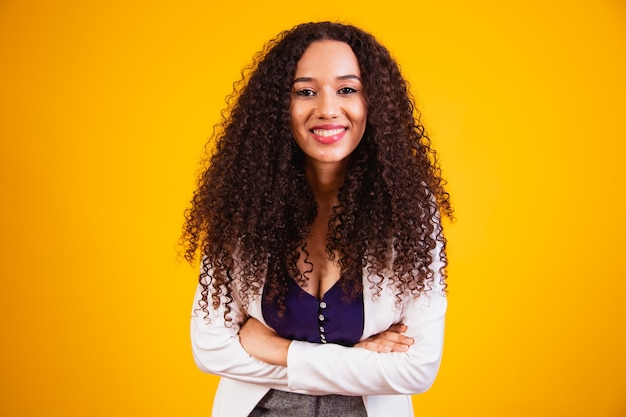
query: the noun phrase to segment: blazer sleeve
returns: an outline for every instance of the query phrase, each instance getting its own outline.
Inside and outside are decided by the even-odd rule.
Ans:
[[[267,364],[252,357],[244,350],[239,340],[238,332],[240,324],[236,318],[241,316],[242,304],[236,296],[231,303],[233,321],[227,324],[224,319],[224,309],[225,297],[217,310],[213,309],[210,302],[208,309],[208,321],[204,314],[199,308],[198,301],[201,296],[202,287],[198,285],[194,299],[191,321],[191,340],[193,356],[196,364],[202,371],[240,381],[257,384],[276,389],[287,390],[287,371],[285,367]],[[209,292],[209,301],[211,296]]]

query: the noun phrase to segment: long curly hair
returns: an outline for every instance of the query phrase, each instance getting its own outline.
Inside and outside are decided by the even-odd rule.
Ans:
[[[416,297],[432,288],[435,272],[430,268],[437,244],[443,284],[446,277],[446,242],[440,226],[442,215],[453,216],[450,201],[437,159],[400,69],[388,51],[369,34],[353,26],[329,22],[302,24],[281,33],[257,55],[228,100],[228,106],[208,145],[211,150],[188,211],[182,237],[187,261],[203,259],[199,282],[203,289],[199,307],[208,317],[209,302],[216,310],[225,299],[225,320],[230,321],[230,305],[235,294],[245,305],[252,296],[262,292],[276,302],[283,312],[288,278],[306,286],[307,276],[298,271],[297,262],[302,253],[307,254],[304,243],[317,213],[317,206],[305,177],[303,153],[294,140],[290,125],[290,95],[298,61],[311,42],[333,40],[348,43],[358,59],[364,90],[368,98],[368,117],[364,137],[349,159],[346,175],[338,196],[339,203],[332,211],[327,239],[327,252],[330,258],[337,252],[344,288],[353,288],[350,298],[363,289],[363,272],[365,267],[368,285],[380,296],[385,276],[398,298],[407,295]]]

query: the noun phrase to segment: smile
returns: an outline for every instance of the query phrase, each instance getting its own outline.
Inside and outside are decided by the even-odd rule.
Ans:
[[[313,129],[311,130],[313,138],[318,142],[322,144],[327,145],[333,144],[337,142],[343,138],[348,128],[343,127],[341,128],[327,128],[329,129],[319,128]]]
[[[314,129],[313,132],[315,135],[323,137],[329,137],[341,134],[343,132],[347,129],[344,128],[339,128],[335,129]]]

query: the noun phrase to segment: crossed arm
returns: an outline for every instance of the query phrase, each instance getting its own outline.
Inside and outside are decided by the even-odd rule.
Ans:
[[[429,388],[436,375],[441,357],[446,300],[446,296],[434,289],[429,294],[404,305],[402,314],[398,319],[405,324],[395,324],[351,347],[330,344],[318,344],[281,338],[256,318],[251,318],[241,323],[236,321],[226,324],[223,319],[223,306],[216,310],[209,310],[210,323],[206,321],[203,313],[196,311],[192,317],[191,329],[192,351],[198,367],[203,371],[232,379],[287,391],[317,395],[331,394],[356,395],[409,394],[422,392]],[[239,300],[235,299],[231,304],[234,318],[244,316]],[[199,287],[194,304],[197,308],[200,291]]]
[[[279,336],[272,330],[267,327],[258,320],[254,318],[249,318],[241,327],[239,331],[239,338],[242,346],[251,356],[265,363],[287,367],[288,349],[292,341]],[[414,342],[413,338],[403,335],[407,328],[404,324],[394,324],[387,330],[363,340],[355,345],[354,348],[364,348],[374,352],[384,353],[395,352],[406,352]]]

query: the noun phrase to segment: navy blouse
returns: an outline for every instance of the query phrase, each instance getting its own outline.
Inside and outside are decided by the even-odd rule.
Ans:
[[[319,343],[333,343],[351,347],[358,342],[362,336],[364,323],[364,306],[362,293],[351,301],[347,301],[342,287],[337,283],[326,292],[320,301],[315,297],[308,293],[293,279],[289,279],[286,297],[286,311],[282,317],[278,317],[278,307],[263,295],[262,312],[265,320],[282,338]]]

